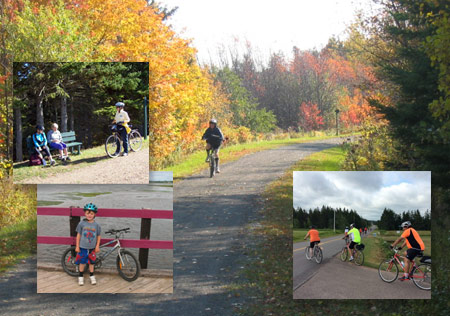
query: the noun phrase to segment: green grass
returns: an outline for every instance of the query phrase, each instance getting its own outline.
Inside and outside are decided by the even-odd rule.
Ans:
[[[101,195],[110,194],[113,192],[95,192],[83,193],[77,192],[79,193],[75,193],[73,194],[77,196],[88,197],[95,197]]]
[[[18,261],[26,258],[35,253],[36,253],[36,243],[37,225],[36,216],[23,222],[4,227],[0,231],[0,274],[6,271],[8,267],[12,266]]]
[[[322,136],[318,137],[306,137],[289,139],[277,140],[263,141],[226,146],[220,149],[220,162],[223,163],[236,160],[243,156],[248,154],[292,144],[310,142],[318,140],[333,138],[337,136]],[[161,171],[173,171],[173,175],[174,179],[179,179],[198,172],[208,167],[208,166],[205,162],[206,152],[202,150],[189,155],[183,159],[183,161],[177,164],[166,167]],[[332,166],[325,166],[329,162],[325,160],[325,164],[324,168],[332,168]],[[317,162],[311,161],[311,165],[317,165]],[[336,159],[336,157],[326,157],[332,160]]]
[[[309,230],[310,229],[293,229],[293,243],[305,241],[304,240],[305,236]],[[341,234],[343,233],[339,231],[334,232],[333,229],[316,229],[319,231],[319,235],[321,239],[334,236]]]
[[[246,266],[243,272],[246,282],[242,284],[235,284],[232,288],[236,293],[245,292],[246,296],[255,297],[238,312],[243,315],[315,315],[319,310],[325,314],[331,313],[332,309],[328,312],[323,308],[322,301],[310,300],[306,301],[298,300],[293,300],[292,265],[292,249],[293,245],[292,230],[293,186],[293,170],[300,170],[310,171],[315,170],[340,170],[340,164],[345,160],[345,151],[340,147],[335,147],[312,155],[296,164],[279,179],[273,182],[267,187],[263,196],[265,204],[261,214],[261,225],[256,228],[248,228],[259,242],[255,248],[250,250],[249,256],[256,259]],[[302,240],[307,231],[299,231]],[[348,312],[352,311],[350,307],[345,307]],[[342,311],[344,307],[338,307]]]
[[[50,201],[40,200],[42,201],[37,201],[37,206],[52,206],[59,205],[63,203],[63,201]]]
[[[32,167],[28,166],[28,161],[14,164],[13,169],[14,182],[20,182],[27,179],[36,177],[45,178],[54,175],[58,173],[69,172],[91,165],[99,161],[110,159],[106,154],[104,144],[90,149],[81,150],[81,155],[70,155],[71,161],[70,163],[64,164],[59,160],[57,160],[57,165],[51,167],[33,166]],[[143,145],[141,150],[148,150],[149,141],[148,139],[143,141]]]

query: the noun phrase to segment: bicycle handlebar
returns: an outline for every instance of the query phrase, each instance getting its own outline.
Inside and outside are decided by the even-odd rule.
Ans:
[[[117,230],[113,229],[110,230],[105,232],[105,234],[113,234],[118,233],[120,232],[129,233],[130,228],[124,228],[122,229]]]

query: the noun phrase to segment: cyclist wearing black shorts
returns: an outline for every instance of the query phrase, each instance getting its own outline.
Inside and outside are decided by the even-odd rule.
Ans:
[[[400,249],[407,245],[408,249],[405,253],[405,257],[406,259],[404,263],[405,268],[405,272],[403,277],[399,278],[400,281],[410,280],[410,274],[409,276],[410,269],[413,265],[414,258],[419,255],[419,256],[423,255],[423,252],[425,249],[424,243],[419,235],[416,230],[411,227],[412,226],[411,222],[407,221],[401,224],[403,231],[402,235],[391,245],[391,248],[395,247],[398,244],[403,241],[402,246],[398,249]]]
[[[316,226],[310,226],[310,229],[304,238],[305,241],[308,236],[309,236],[310,240],[310,257],[312,257],[313,250],[315,245],[320,243],[320,238],[318,230],[314,227]]]
[[[219,165],[219,149],[221,145],[224,140],[224,137],[221,131],[217,126],[217,120],[212,118],[209,122],[209,127],[202,136],[202,140],[206,140],[206,149],[207,155],[206,162],[208,162],[210,150],[213,150],[216,168],[216,172],[220,174]]]

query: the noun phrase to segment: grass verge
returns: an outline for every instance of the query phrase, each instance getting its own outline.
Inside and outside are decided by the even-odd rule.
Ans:
[[[14,182],[18,183],[29,178],[39,177],[44,178],[59,173],[68,172],[88,166],[99,161],[110,159],[106,154],[104,145],[103,145],[88,149],[82,150],[81,155],[70,155],[71,161],[70,163],[63,163],[59,160],[57,160],[57,165],[50,167],[35,166],[29,167],[28,161],[20,163],[15,163],[13,167],[13,172]],[[143,145],[141,150],[148,150],[149,146],[149,139],[143,141]]]
[[[293,229],[293,243],[305,241],[304,240],[305,236],[309,230],[310,229]],[[319,231],[319,235],[321,239],[334,236],[335,236],[343,233],[339,231],[334,232],[332,229],[316,229]]]
[[[36,216],[25,221],[8,226],[2,228],[0,232],[0,274],[6,271],[8,267],[12,266],[18,261],[28,257],[36,252],[37,221]]]
[[[255,297],[238,312],[242,315],[315,315],[320,311],[323,315],[336,312],[335,306],[329,309],[322,305],[323,301],[305,301],[293,300],[292,290],[293,286],[292,279],[293,272],[292,251],[293,244],[292,233],[293,183],[293,170],[311,171],[324,170],[340,170],[340,165],[345,157],[345,151],[340,147],[335,147],[312,155],[298,162],[279,179],[271,183],[266,189],[264,196],[265,204],[261,214],[262,220],[257,227],[252,230],[252,235],[256,241],[256,247],[250,252],[250,257],[255,259],[245,267],[243,272],[246,280],[245,284],[234,285],[234,290],[246,293],[246,296]],[[349,304],[344,311],[352,311]],[[339,306],[340,311],[345,307]]]
[[[318,137],[306,137],[289,139],[265,141],[256,142],[226,146],[220,149],[220,162],[222,163],[234,161],[245,155],[257,152],[264,150],[271,149],[287,145],[299,143],[303,143],[326,139],[334,138],[337,136],[322,136]],[[173,175],[174,179],[179,179],[198,172],[208,167],[205,161],[206,155],[205,151],[199,151],[189,155],[180,163],[166,167],[161,171],[173,171]],[[311,165],[315,165],[316,161],[311,161]],[[323,167],[327,168],[327,166]],[[322,169],[327,170],[329,169]]]

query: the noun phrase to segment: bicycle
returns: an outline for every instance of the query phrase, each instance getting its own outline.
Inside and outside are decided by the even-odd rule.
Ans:
[[[112,135],[107,138],[105,144],[105,150],[108,156],[112,158],[118,157],[122,149],[122,139],[118,131],[118,124],[114,124],[109,126],[112,131]],[[127,134],[128,140],[128,144],[130,149],[135,152],[139,151],[142,147],[142,143],[143,143],[141,135],[137,129],[133,129]],[[130,129],[133,125],[129,125]]]
[[[425,290],[431,290],[431,257],[427,256],[420,255],[417,257],[422,257],[420,265],[416,265],[414,260],[411,269],[410,277],[412,278],[414,284],[419,288]],[[393,257],[387,260],[381,262],[379,266],[378,271],[380,277],[384,282],[391,283],[397,280],[399,272],[399,265],[406,274],[403,263],[399,258],[406,258],[400,255],[399,252],[401,248],[393,248],[394,253]]]
[[[306,247],[305,250],[305,255],[308,260],[311,260],[313,257],[317,264],[319,264],[322,262],[323,256],[322,250],[318,244],[319,243],[315,243],[313,250],[312,258],[310,255],[310,246]]]
[[[360,266],[364,263],[364,255],[363,251],[364,247],[362,244],[357,244],[353,250],[352,248],[352,251],[353,261],[355,265]],[[347,244],[346,242],[346,246],[343,247],[341,251],[340,256],[341,261],[345,262],[348,258],[348,251]]]
[[[120,276],[125,280],[130,282],[135,280],[139,277],[141,268],[139,262],[136,258],[135,255],[121,247],[119,239],[123,237],[124,233],[129,233],[130,228],[116,230],[112,229],[104,233],[106,234],[115,235],[115,239],[100,246],[101,249],[115,243],[113,247],[104,254],[97,255],[97,258],[95,262],[95,269],[101,268],[103,262],[112,252],[117,251],[116,267]],[[77,253],[75,252],[76,246],[72,246],[65,250],[61,258],[61,263],[64,271],[68,274],[75,277],[79,275],[79,266],[75,264]]]

